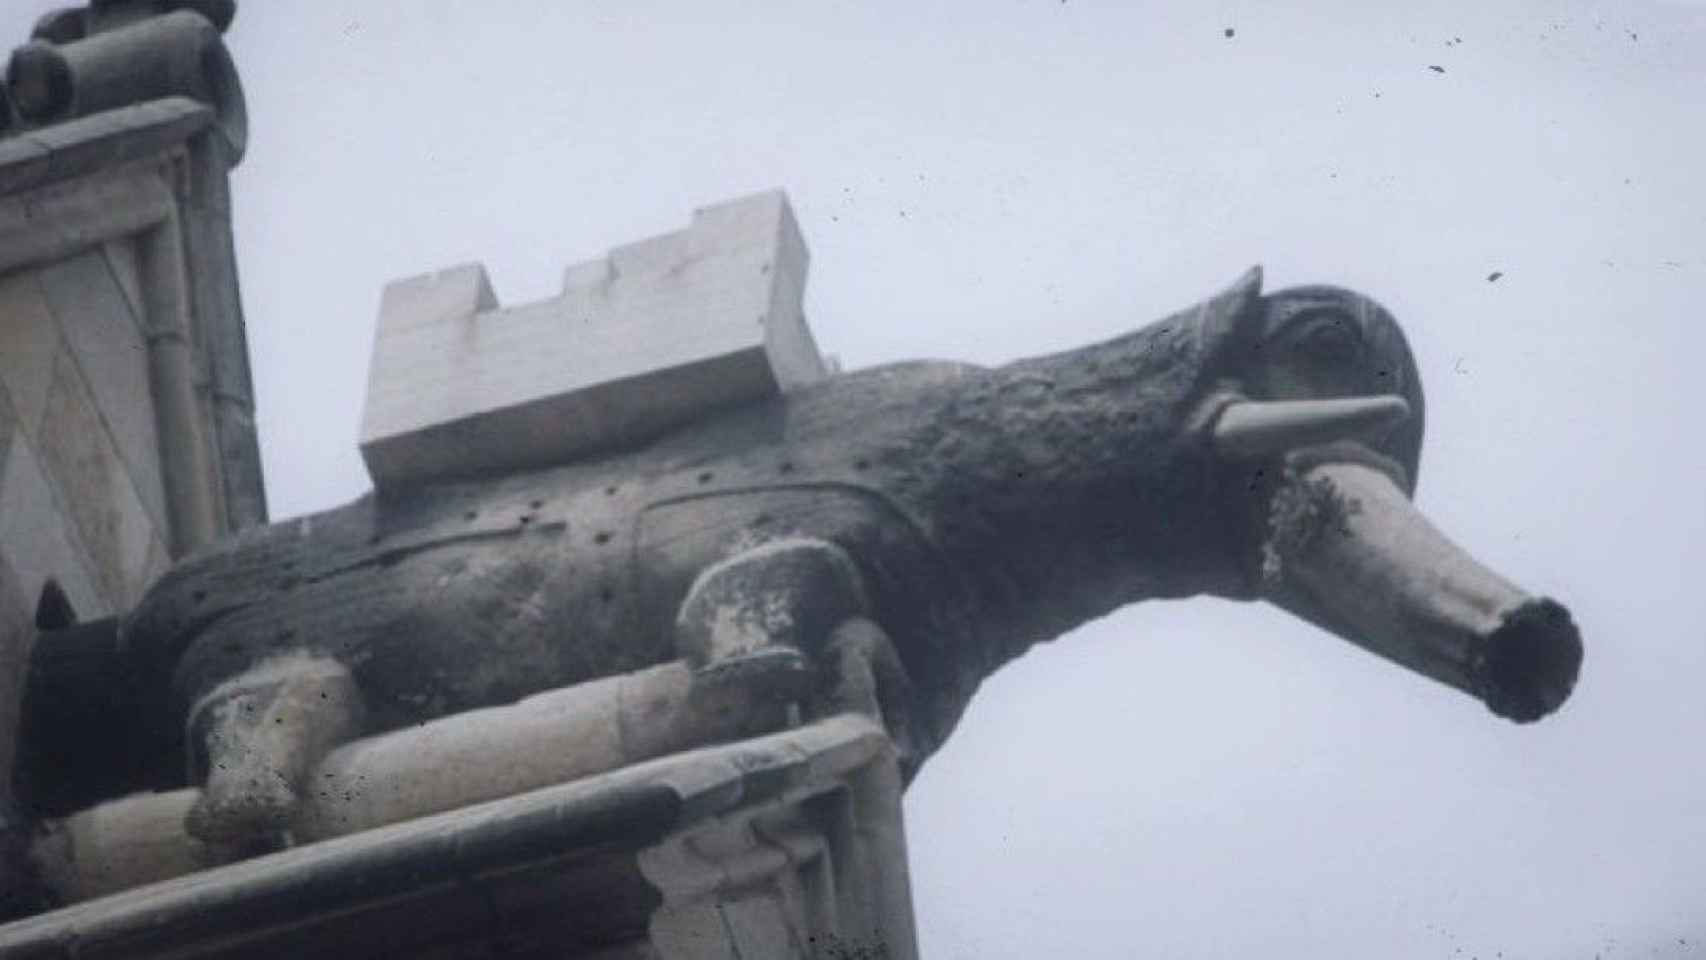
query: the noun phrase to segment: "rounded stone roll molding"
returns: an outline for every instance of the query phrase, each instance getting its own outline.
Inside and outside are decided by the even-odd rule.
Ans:
[[[234,14],[234,2],[103,3],[87,10],[57,11],[38,22],[34,39],[13,51],[4,71],[9,107],[0,109],[0,133],[6,132],[6,112],[14,116],[13,126],[44,126],[165,97],[184,96],[207,104],[215,110],[215,128],[236,160],[244,153],[247,137],[246,105],[234,63],[219,34]]]
[[[183,10],[188,10],[202,15],[222,33],[228,29],[236,14],[236,0],[93,0],[87,7],[70,7],[53,10],[39,17],[32,29],[31,38],[59,44],[69,43],[128,24],[142,18]]]

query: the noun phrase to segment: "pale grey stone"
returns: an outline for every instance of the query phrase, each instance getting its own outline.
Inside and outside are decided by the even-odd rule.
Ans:
[[[255,402],[231,222],[229,167],[236,161],[224,140],[216,137],[202,137],[189,142],[188,194],[180,208],[183,243],[195,316],[201,318],[200,341],[205,358],[213,411],[213,445],[218,459],[226,529],[239,530],[267,521],[267,509],[255,423]]]
[[[74,257],[115,238],[127,237],[160,223],[170,216],[175,200],[157,165],[140,164],[122,167],[8,196],[0,194],[0,271],[55,262]]]
[[[138,577],[136,590],[138,596],[149,587],[153,582],[170,569],[172,561],[169,550],[162,536],[156,535],[150,541],[145,562]]]
[[[34,598],[49,578],[57,580],[80,618],[89,619],[110,615],[115,608],[100,589],[73,531],[72,522],[63,512],[40,462],[29,444],[20,436],[13,438],[11,454],[6,458],[4,476],[0,478],[0,557],[10,563],[26,596]]]
[[[714,901],[702,901],[679,905],[664,905],[654,914],[649,930],[650,939],[665,957],[701,960],[744,960],[732,942],[720,910]]]
[[[45,406],[55,358],[61,346],[58,330],[40,290],[35,270],[25,269],[0,275],[0,386],[7,392],[24,433],[33,437]]]
[[[761,725],[745,712],[690,697],[692,671],[681,661],[550,691],[507,705],[458,713],[438,720],[363,739],[329,752],[307,778],[291,831],[299,839],[323,839],[475,804],[609,771],[739,734]],[[239,755],[255,751],[252,743],[236,745],[231,761],[213,757],[213,762],[240,763]]]
[[[235,852],[199,841],[185,833],[183,824],[200,791],[185,789],[130,797],[89,808],[53,825],[35,844],[34,861],[53,889],[80,891],[80,896],[92,898],[210,868],[235,859]]]
[[[41,127],[31,131],[27,136],[50,151],[48,177],[62,180],[124,158],[113,154],[123,148],[125,139],[131,132],[131,128],[124,118],[105,112],[82,118],[74,124],[60,124]]]
[[[704,817],[694,826],[641,853],[640,867],[665,899],[650,923],[651,939],[668,955],[695,957],[708,946],[715,957],[723,936],[738,956],[816,956],[839,947],[850,955],[916,956],[903,842],[898,832],[900,796],[892,749],[852,733],[864,720],[846,715],[765,739],[771,776],[786,770],[786,790],[797,791],[809,783],[842,782],[846,789],[817,795],[808,818],[798,802],[767,805],[748,800],[738,812]],[[713,755],[705,750],[698,765],[677,764],[672,782],[685,798],[731,776],[703,763]],[[715,758],[743,762],[740,754],[724,751]],[[704,785],[689,786],[704,776]]]
[[[316,769],[306,785],[306,796],[292,833],[306,839],[330,837],[515,794],[616,768],[625,762],[617,714],[623,677],[615,677],[532,697],[511,706],[465,712],[440,721],[379,736],[333,752]]]
[[[487,473],[563,461],[597,450],[639,443],[706,413],[817,381],[826,374],[800,309],[807,261],[805,247],[783,194],[772,192],[700,210],[689,229],[613,249],[606,259],[570,267],[558,298],[496,310],[477,266],[399,281],[387,287],[371,365],[361,449],[377,485],[382,487],[433,478]]]
[[[470,320],[478,314],[496,309],[497,303],[484,267],[477,262],[448,268],[435,273],[394,281],[386,286],[382,296],[380,319],[380,332],[388,334],[424,327],[438,327]]]
[[[101,249],[115,278],[124,294],[133,316],[146,327],[146,301],[143,294],[142,284],[135,243],[130,237],[105,242]]]
[[[564,270],[562,289],[594,289],[606,287],[612,279],[612,262],[609,256],[571,265]]]
[[[138,598],[134,590],[146,565],[151,540],[159,537],[160,527],[152,521],[88,393],[75,363],[63,351],[56,361],[38,444],[42,462],[57,488],[94,568],[97,581],[113,605],[126,608]]]
[[[797,935],[781,901],[780,891],[773,888],[755,894],[729,899],[720,904],[719,908],[738,957],[809,958],[802,942],[804,931]]]
[[[699,830],[691,834],[679,833],[643,851],[639,861],[640,869],[663,896],[666,907],[683,907],[712,899],[725,885],[726,875],[714,858],[701,855],[697,842]],[[654,929],[660,918],[654,917]]]
[[[0,140],[0,195],[26,189],[43,181],[51,165],[52,151],[48,146],[25,136],[14,136]]]
[[[194,300],[193,314],[204,322],[198,336],[225,353],[244,353],[240,328],[231,336],[226,328],[241,325],[233,271],[219,268],[218,250],[230,258],[229,225],[218,202],[206,207],[206,217],[189,216],[181,238],[185,248],[197,253],[186,273],[164,268],[143,277],[133,240],[171,216],[176,201],[156,168],[146,165],[95,173],[0,201],[0,264],[46,264],[35,281],[45,294],[97,398],[97,406],[156,526],[166,527],[168,515],[158,440],[149,346],[142,333],[142,312]],[[238,376],[232,375],[230,363],[211,365],[214,418],[223,427],[218,440],[236,439],[238,467],[258,465],[253,449],[252,411],[244,356]],[[241,503],[225,501],[236,522],[227,517],[226,529],[265,518],[257,468],[214,471],[209,463],[188,466],[189,484],[238,479]],[[23,369],[10,379],[34,376],[26,410],[32,425],[39,408],[46,363],[17,349],[6,356],[9,365]],[[6,331],[15,338],[39,329],[38,323]],[[158,104],[144,113],[177,115]],[[189,412],[206,420],[207,409]],[[214,190],[207,197],[216,202],[222,194]],[[176,233],[164,241],[177,246]],[[68,261],[54,259],[75,251]]]
[[[310,775],[332,746],[359,737],[364,708],[350,669],[335,660],[305,650],[273,660],[260,669],[211,691],[194,709],[193,727],[199,727],[201,718],[212,717],[213,732],[207,737],[208,769],[200,799],[190,811],[184,825],[191,835],[209,842],[243,842],[288,828],[304,794],[327,797],[328,778]],[[375,785],[356,784],[365,793]]]
[[[883,847],[881,819],[900,816],[898,792],[872,792],[868,782],[893,776],[893,756],[879,727],[864,717],[840,714],[799,728],[652,760],[612,772],[211,869],[201,868],[236,855],[227,848],[199,845],[181,828],[198,790],[143,794],[103,804],[47,826],[36,838],[32,857],[68,900],[125,891],[0,928],[0,952],[122,942],[129,956],[244,956],[294,942],[304,956],[346,941],[324,933],[296,940],[302,896],[314,897],[317,921],[341,915],[371,916],[398,950],[419,949],[431,934],[420,930],[448,882],[485,904],[506,936],[532,934],[523,924],[552,924],[561,908],[540,912],[541,901],[523,889],[580,865],[593,865],[566,905],[584,904],[583,896],[647,923],[647,946],[630,944],[602,957],[803,957],[811,944],[880,945],[895,960],[917,956],[908,901],[887,901],[899,912],[873,915],[852,900],[878,901],[861,891],[818,883],[829,903],[802,910],[795,875],[803,866],[751,826],[759,818],[812,834],[789,848],[819,850],[806,869],[834,860],[868,865],[876,874],[861,880],[882,888],[904,879],[904,851]],[[873,796],[888,796],[893,810],[874,810]],[[857,804],[828,802],[846,794],[865,799]],[[416,908],[368,913],[379,904]],[[839,918],[858,915],[857,930]],[[683,784],[702,802],[689,804]]]
[[[148,347],[139,323],[105,256],[97,249],[41,269],[39,276],[42,292],[93,396],[99,419],[92,426],[105,429],[154,525],[164,531],[168,524],[160,465],[156,415],[151,390]]]
[[[205,356],[198,350],[205,328],[217,325],[214,314],[200,315],[203,329],[197,330],[197,312],[186,277],[190,272],[181,221],[176,219],[139,237],[139,260],[145,270],[143,289],[147,301],[149,376],[158,434],[159,454],[170,528],[169,545],[176,556],[207,544],[229,529],[221,514],[219,469],[211,419]]]
[[[184,97],[169,97],[25,132],[0,140],[0,197],[108,168],[179,145],[216,121],[213,108]]]

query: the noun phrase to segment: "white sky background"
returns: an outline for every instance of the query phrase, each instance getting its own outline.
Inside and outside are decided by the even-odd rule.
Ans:
[[[1558,716],[1526,728],[1266,607],[1205,600],[1134,607],[1033,652],[990,681],[906,799],[914,894],[925,955],[932,957],[1706,957],[1706,458],[1699,387],[1706,240],[1706,6],[1698,3],[1167,3],[1013,0],[935,4],[248,2],[229,35],[247,91],[253,139],[236,177],[237,243],[274,519],[338,505],[369,485],[354,446],[379,291],[388,279],[481,259],[506,304],[552,296],[564,265],[686,224],[692,208],[778,185],[788,189],[814,257],[806,306],[820,344],[852,367],[923,356],[995,363],[1121,334],[1207,295],[1260,261],[1272,287],[1334,281],[1377,296],[1405,323],[1422,368],[1429,409],[1419,502],[1437,523],[1496,571],[1571,606],[1589,647],[1580,688]],[[6,0],[3,35],[21,39],[42,3]]]

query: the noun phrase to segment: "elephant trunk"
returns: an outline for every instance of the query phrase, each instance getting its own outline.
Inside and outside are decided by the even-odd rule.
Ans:
[[[1481,699],[1493,713],[1520,723],[1532,722],[1556,710],[1571,694],[1584,655],[1580,635],[1566,608],[1552,600],[1530,595],[1486,568],[1440,533],[1413,505],[1385,472],[1360,463],[1332,462],[1298,472],[1274,497],[1264,564],[1265,593],[1272,601],[1375,653]]]

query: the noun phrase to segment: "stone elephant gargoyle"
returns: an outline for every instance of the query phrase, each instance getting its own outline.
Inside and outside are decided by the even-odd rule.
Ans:
[[[341,741],[685,657],[702,695],[769,699],[807,716],[851,708],[881,714],[909,774],[946,739],[982,679],[1029,647],[1131,602],[1202,594],[1269,601],[1397,663],[1476,696],[1497,714],[1525,723],[1556,709],[1572,691],[1583,651],[1565,608],[1516,589],[1450,544],[1412,508],[1424,409],[1416,367],[1396,321],[1372,300],[1342,289],[1310,286],[1264,295],[1256,269],[1220,295],[1123,338],[991,369],[943,362],[906,363],[844,374],[785,396],[712,416],[641,448],[527,472],[371,494],[338,509],[245,532],[176,566],[120,625],[120,649],[188,742],[190,780],[204,789],[188,820],[192,835],[226,844],[286,830],[313,764]]]

